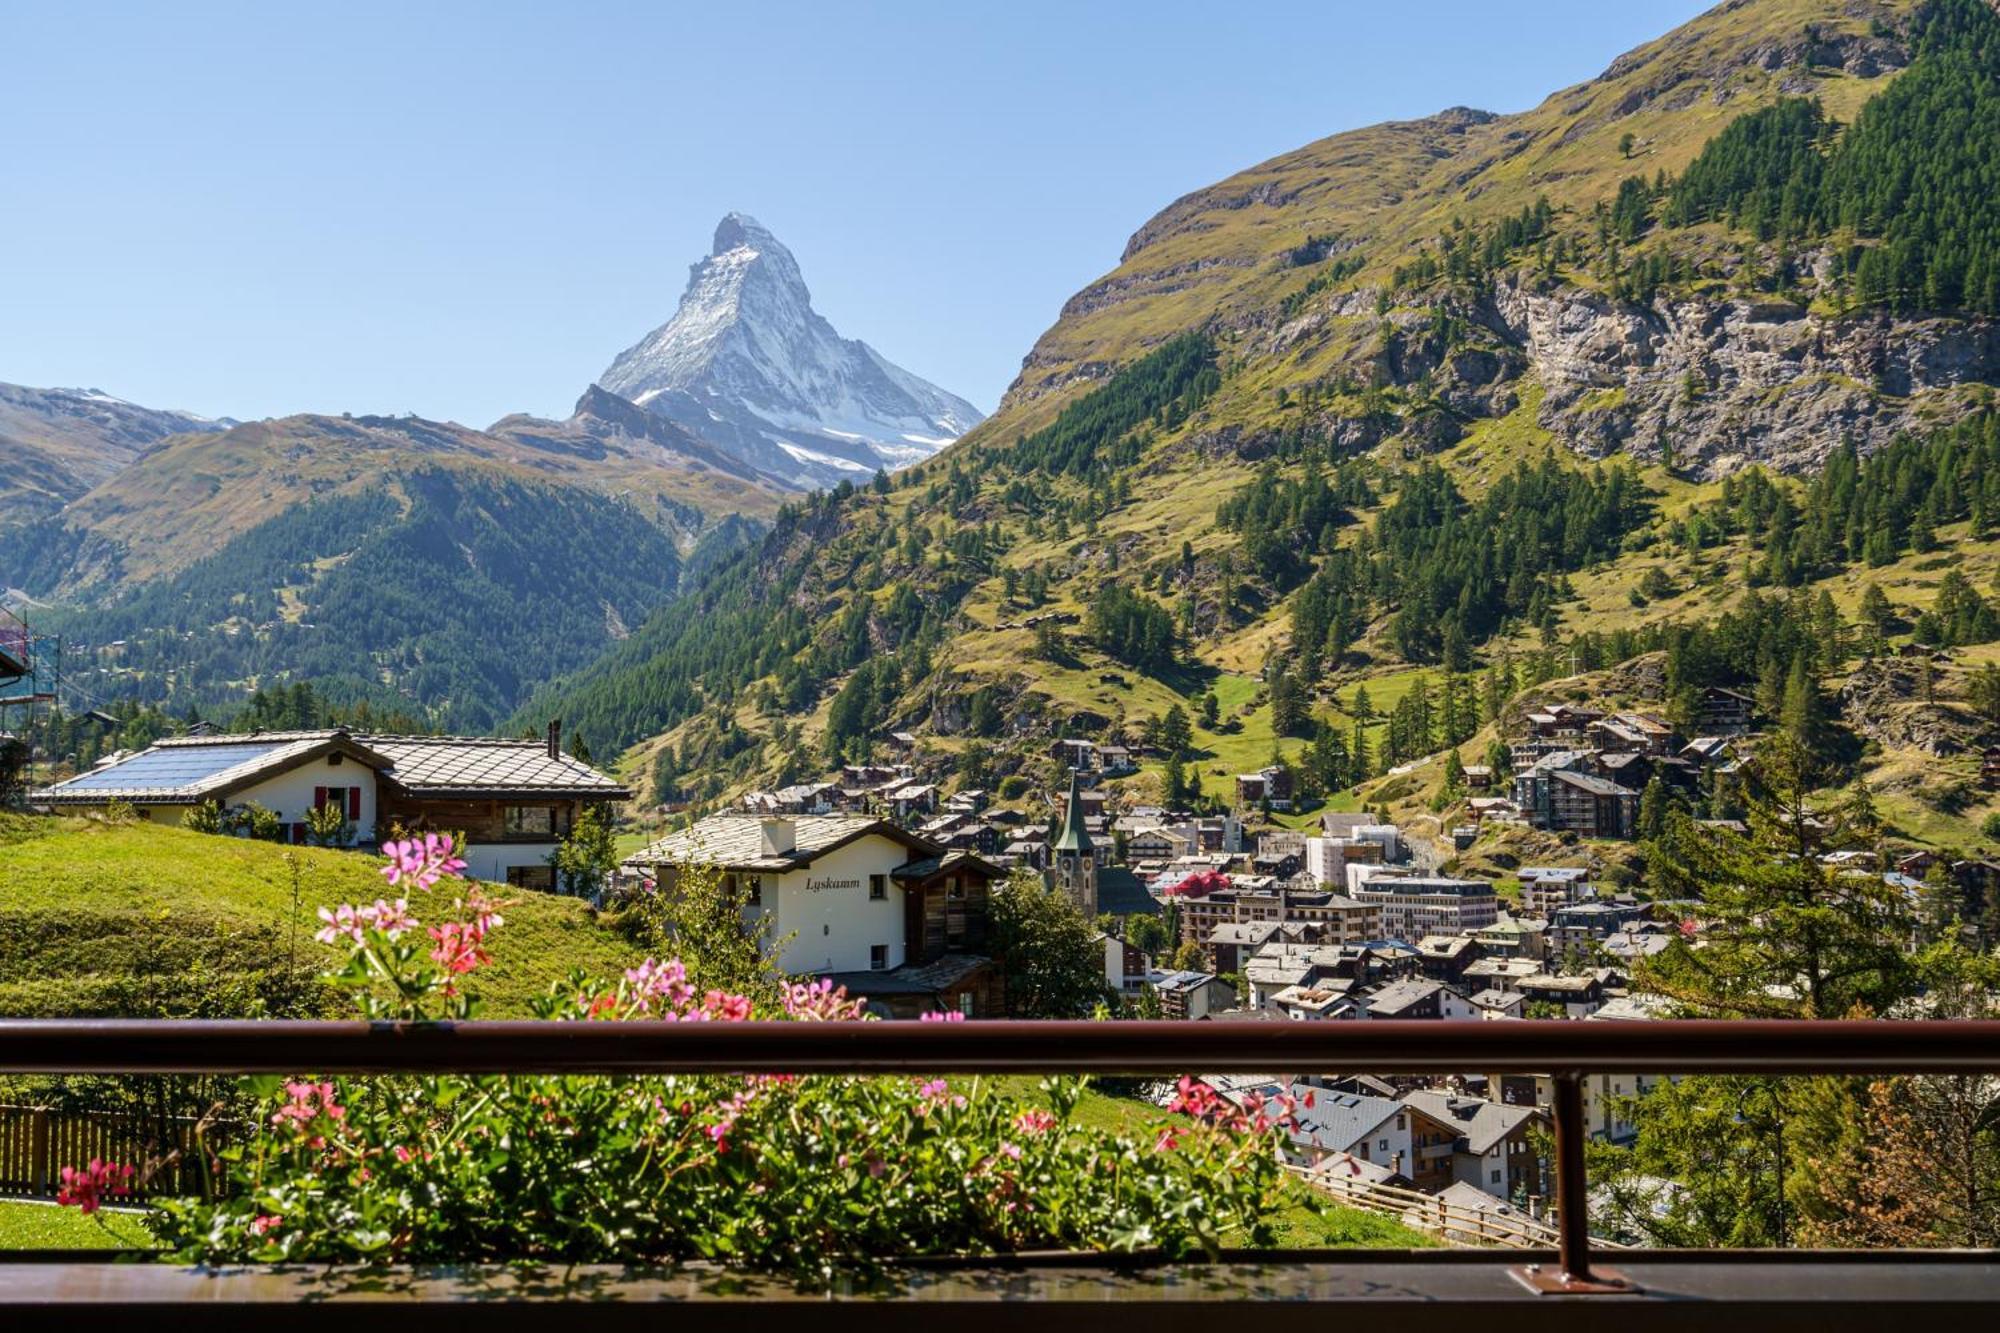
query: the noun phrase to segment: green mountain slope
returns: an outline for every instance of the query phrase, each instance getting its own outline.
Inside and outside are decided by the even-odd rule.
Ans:
[[[1868,5],[1749,0],[1720,7],[1518,117],[1460,112],[1333,137],[1186,197],[1136,232],[1118,269],[1068,302],[994,419],[888,490],[844,491],[788,508],[761,550],[720,571],[586,670],[540,693],[521,721],[564,713],[600,754],[620,746],[661,795],[703,796],[816,771],[894,728],[917,728],[979,784],[1038,767],[1050,734],[1145,737],[1176,704],[1195,718],[1190,776],[1210,792],[1276,753],[1325,774],[1338,801],[1428,795],[1437,770],[1373,777],[1452,742],[1483,747],[1507,695],[1592,660],[1662,651],[1670,625],[1742,613],[1730,630],[1674,649],[1675,684],[1753,681],[1799,656],[1823,589],[1841,620],[1839,639],[1807,664],[1832,689],[1862,650],[1861,588],[1894,577],[1902,634],[1942,595],[1944,561],[1974,572],[1991,566],[1992,485],[1981,461],[1999,358],[1977,283],[1935,293],[1859,280],[1878,255],[1978,223],[1944,209],[1844,212],[1908,166],[1920,179],[1986,180],[1990,145],[1929,131],[1939,113],[1984,125],[1996,20],[1977,0]],[[1840,530],[1798,545],[1805,482],[1853,450],[1873,454],[1905,431],[1930,440],[1863,485]],[[1783,175],[1800,147],[1780,134],[1748,173],[1728,169],[1746,117],[1782,117],[1810,94],[1820,123],[1806,146],[1840,189],[1785,206]],[[1753,520],[1732,480],[1763,466],[1800,479],[1763,480]],[[1782,182],[1769,209],[1750,196],[1769,179]]]
[[[40,632],[66,635],[66,676],[92,703],[124,699],[225,711],[261,686],[307,681],[337,704],[364,701],[441,726],[483,732],[510,713],[536,684],[585,664],[676,593],[684,563],[702,568],[754,536],[777,503],[768,482],[674,427],[594,389],[567,422],[511,417],[485,432],[417,419],[294,417],[171,439],[60,510],[0,537],[0,581],[46,603],[35,614]]]

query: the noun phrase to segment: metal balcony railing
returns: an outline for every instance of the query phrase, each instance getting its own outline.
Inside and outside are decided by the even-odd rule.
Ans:
[[[1553,1079],[1556,1265],[1528,1265],[1516,1273],[1533,1291],[1569,1295],[1633,1292],[1631,1282],[1594,1266],[1588,1224],[1583,1077],[1605,1073],[1764,1075],[2000,1074],[2000,1021],[1665,1021],[1644,1023],[1411,1021],[1244,1024],[1105,1022],[610,1024],[501,1021],[394,1023],[294,1021],[0,1020],[0,1074],[758,1073],[899,1074],[1089,1073],[1139,1075],[1325,1072],[1543,1074]]]

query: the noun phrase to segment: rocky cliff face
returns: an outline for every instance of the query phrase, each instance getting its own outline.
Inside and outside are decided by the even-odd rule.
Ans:
[[[862,341],[845,339],[815,310],[795,258],[768,230],[744,214],[732,213],[719,223],[710,255],[691,267],[689,282],[673,319],[618,356],[600,378],[600,386],[674,422],[782,484],[813,488],[900,467],[929,456],[984,418],[971,404],[894,365]]]
[[[1501,353],[1444,363],[1444,377],[1474,406],[1479,390],[1529,374],[1545,388],[1537,422],[1580,453],[1600,455],[1622,450],[1650,460],[1670,446],[1676,461],[1702,475],[1718,475],[1752,460],[1788,472],[1811,472],[1846,439],[1869,451],[1901,431],[1953,418],[1972,404],[1974,386],[2000,383],[2000,326],[1986,319],[1896,319],[1881,313],[1832,320],[1783,301],[1667,302],[1635,307],[1575,289],[1536,291],[1518,282],[1501,282],[1484,312],[1503,341]]]

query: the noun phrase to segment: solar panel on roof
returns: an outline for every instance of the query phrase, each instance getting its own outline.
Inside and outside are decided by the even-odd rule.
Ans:
[[[166,747],[149,750],[122,762],[81,775],[62,785],[64,791],[139,789],[169,790],[190,786],[249,761],[258,759],[288,745],[284,741],[248,741],[240,743]]]

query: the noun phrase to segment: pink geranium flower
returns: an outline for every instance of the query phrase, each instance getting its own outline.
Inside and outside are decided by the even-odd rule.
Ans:
[[[692,1000],[693,990],[686,980],[685,967],[676,959],[664,963],[648,958],[637,967],[626,971],[624,975],[635,1006],[640,1012],[652,1012],[656,1002],[671,1011],[680,1011]]]
[[[824,979],[816,982],[795,984],[786,987],[783,998],[787,1015],[795,1020],[812,1021],[851,1021],[860,1019],[864,1012],[864,1001],[847,997],[844,987],[836,988],[832,981]]]
[[[75,1206],[87,1214],[97,1211],[104,1197],[130,1194],[129,1183],[135,1174],[133,1167],[93,1158],[85,1169],[65,1165],[59,1172],[60,1187],[56,1197],[59,1205]]]
[[[1028,1135],[1039,1135],[1044,1134],[1055,1128],[1058,1123],[1057,1117],[1049,1111],[1036,1109],[1023,1112],[1016,1116],[1013,1122],[1014,1127],[1018,1132]]]
[[[472,923],[449,922],[427,929],[435,945],[428,956],[449,974],[456,975],[466,974],[489,962],[490,958],[480,946],[483,936]]]
[[[334,908],[320,907],[317,914],[323,925],[314,938],[319,942],[331,945],[344,938],[357,945],[365,941],[366,924],[359,910],[351,905],[344,904]]]
[[[458,855],[454,837],[431,832],[418,837],[384,843],[382,850],[389,862],[381,871],[391,886],[413,880],[420,889],[430,889],[443,877],[458,877],[467,864]]]

